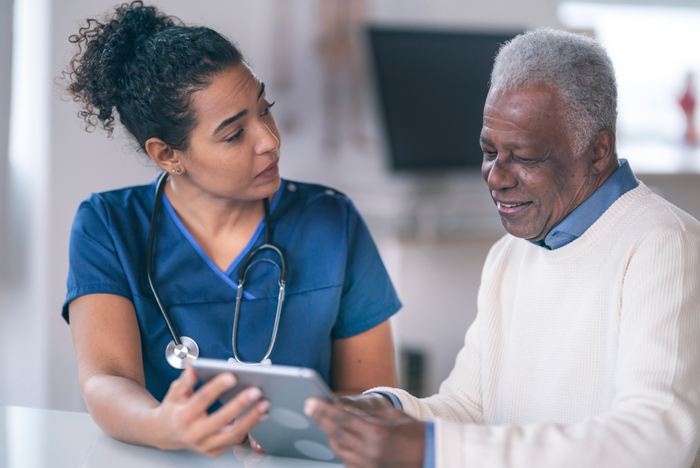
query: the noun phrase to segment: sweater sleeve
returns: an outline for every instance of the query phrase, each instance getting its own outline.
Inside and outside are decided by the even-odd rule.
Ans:
[[[683,468],[692,466],[699,446],[698,427],[700,420],[700,355],[698,351],[700,326],[700,239],[682,230],[648,237],[639,243],[629,261],[621,292],[619,344],[615,379],[617,390],[611,410],[568,425],[550,423],[527,425],[488,426],[469,424],[445,411],[440,413],[436,422],[436,467],[502,468],[539,467],[650,468],[654,467]],[[455,370],[463,379],[468,376],[468,363],[458,359],[458,366],[467,366]]]
[[[475,320],[469,328],[465,338],[465,345],[459,353],[457,357],[455,366],[449,376],[440,386],[439,393],[427,398],[419,399],[400,389],[381,387],[369,390],[368,392],[390,393],[398,398],[407,414],[424,421],[432,421],[438,418],[444,418],[462,423],[474,423],[478,424],[483,422],[480,363],[481,365],[481,354],[479,348],[479,316]]]
[[[479,334],[479,315],[469,330],[453,371],[441,387],[438,395],[424,399],[417,399],[400,390],[386,389],[399,397],[406,412],[420,419],[435,421],[436,464],[438,468],[468,467],[511,468],[540,467],[653,468],[657,467],[682,468],[700,465],[695,459],[700,443],[698,429],[700,425],[700,271],[700,236],[681,230],[654,233],[639,241],[629,259],[619,297],[620,326],[615,378],[616,394],[610,410],[570,424],[550,423],[496,426],[483,424],[480,359]]]

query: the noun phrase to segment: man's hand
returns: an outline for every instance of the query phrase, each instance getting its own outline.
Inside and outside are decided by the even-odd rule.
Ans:
[[[378,393],[366,393],[366,394],[346,396],[339,398],[340,403],[344,406],[352,407],[371,415],[380,413],[394,407],[390,399],[385,395]]]
[[[346,467],[353,468],[405,467],[412,468],[421,468],[423,463],[425,440],[425,431],[423,423],[394,408],[387,408],[370,415],[348,406],[337,406],[315,398],[311,398],[306,401],[304,410],[307,416],[313,419],[328,436],[330,446]]]

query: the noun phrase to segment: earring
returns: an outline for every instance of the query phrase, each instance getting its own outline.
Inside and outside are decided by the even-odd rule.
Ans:
[[[173,172],[180,173],[182,172],[181,168],[178,167],[177,169],[173,170]]]

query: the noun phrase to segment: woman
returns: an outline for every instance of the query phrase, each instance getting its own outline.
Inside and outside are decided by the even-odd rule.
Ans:
[[[271,227],[271,239],[287,256],[289,274],[278,333],[270,359],[273,363],[315,368],[338,393],[352,394],[374,386],[396,384],[389,317],[401,307],[367,229],[349,199],[325,187],[280,180],[277,164],[280,157],[280,135],[262,82],[253,74],[234,45],[215,31],[202,27],[187,27],[138,1],[123,5],[101,23],[91,19],[72,39],[81,49],[71,62],[69,92],[86,107],[81,113],[89,127],[100,124],[111,133],[115,115],[153,161],[167,173],[159,209],[156,202],[156,183],[92,195],[78,209],[71,235],[68,292],[62,313],[70,325],[79,365],[81,389],[91,415],[105,432],[122,441],[171,449],[189,449],[215,456],[245,439],[248,431],[265,418],[267,404],[253,388],[211,413],[207,411],[221,393],[235,384],[235,377],[227,373],[195,390],[196,378],[189,367],[183,372],[168,365],[164,351],[172,339],[148,281],[147,268],[149,226],[156,205],[152,259],[153,281],[177,331],[197,341],[201,357],[226,359],[233,356],[232,329],[241,259],[266,239],[262,232]],[[249,270],[241,301],[236,350],[243,361],[261,361],[270,343],[278,299],[277,269],[262,261]],[[272,251],[264,251],[258,258],[280,262]],[[269,204],[269,226],[265,226],[265,199]],[[236,417],[251,404],[253,409],[236,421]]]

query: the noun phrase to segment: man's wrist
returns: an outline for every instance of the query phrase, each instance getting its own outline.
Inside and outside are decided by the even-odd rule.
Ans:
[[[340,398],[341,403],[351,406],[366,412],[378,411],[394,407],[390,398],[384,394],[376,392],[372,392],[359,395],[349,396]]]
[[[424,456],[422,468],[435,468],[435,428],[433,422],[424,422],[425,433],[425,437]]]
[[[373,391],[369,393],[372,393],[381,395],[390,401],[391,407],[401,410],[403,410],[403,405],[398,397],[392,393],[383,391]]]

